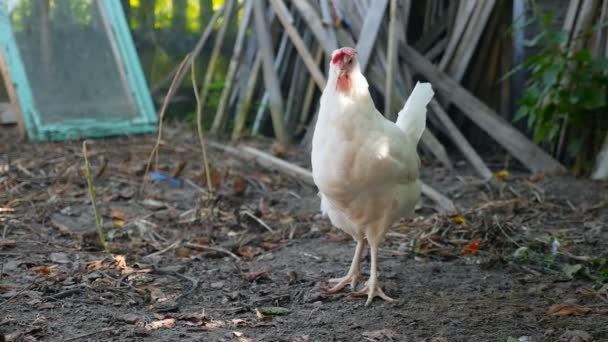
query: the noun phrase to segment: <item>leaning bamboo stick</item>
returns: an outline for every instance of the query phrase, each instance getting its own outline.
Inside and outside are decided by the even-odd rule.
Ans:
[[[334,44],[327,36],[323,23],[318,13],[308,0],[291,0],[292,3],[298,11],[300,15],[304,20],[307,24],[308,28],[310,29],[317,40],[323,47],[324,51],[329,51],[329,54],[337,48],[337,43]]]
[[[287,58],[289,46],[289,39],[287,33],[283,32],[280,40],[279,47],[274,60],[274,67],[280,80],[284,76],[283,72],[285,69]],[[258,133],[266,114],[270,99],[269,98],[268,90],[265,90],[261,99],[252,128],[252,132],[254,135]],[[272,11],[273,19],[274,17],[274,11]]]
[[[329,0],[320,0],[322,17],[325,24],[325,28],[327,40],[330,47],[333,50],[337,49],[338,45],[336,33],[334,28],[329,6]]]
[[[293,25],[293,21],[282,0],[270,0],[271,3],[280,22],[291,39],[292,42],[313,78],[321,90],[325,89],[326,82],[325,77],[315,62],[306,45],[296,29]]]
[[[357,43],[356,49],[358,53],[358,59],[361,71],[364,72],[371,58],[373,50],[386,8],[388,4],[388,0],[376,0],[373,7],[370,5],[367,9],[367,14],[365,17]]]
[[[445,127],[445,131],[463,155],[481,177],[482,179],[487,180],[491,179],[494,175],[492,173],[474,149],[468,142],[464,136],[439,104],[437,100],[433,99],[430,103],[429,106],[434,115],[441,123]]]
[[[261,59],[261,55],[258,51],[256,57],[251,69],[247,83],[245,95],[241,104],[235,123],[231,138],[232,142],[236,142],[240,137],[244,128],[251,105],[255,92],[262,61]]]
[[[455,104],[460,110],[506,149],[514,157],[531,170],[535,172],[560,173],[566,171],[563,166],[492,110],[447,75],[439,70],[431,63],[410,46],[406,45],[400,50],[405,60],[413,69],[422,75],[433,84],[433,88],[448,101]]]
[[[309,117],[310,109],[313,101],[315,86],[314,79],[310,78],[307,85],[304,97],[301,114],[299,124],[296,130],[296,134],[300,134],[306,127],[307,118]],[[319,44],[315,53],[315,62],[318,66],[321,61],[323,56],[323,49]]]
[[[310,185],[315,186],[314,180],[311,171],[286,161],[254,148],[246,146],[233,147],[220,144],[213,142],[209,142],[209,146],[223,151],[245,160],[254,160],[261,166],[281,172]],[[435,189],[421,181],[422,185],[422,194],[437,203],[439,212],[446,213],[455,211],[455,204],[448,198]]]
[[[226,0],[226,6],[225,13],[222,24],[218,32],[217,38],[215,39],[215,43],[206,72],[199,94],[201,108],[205,107],[207,98],[210,88],[211,83],[224,41],[224,37],[226,33],[237,5],[237,0]]]
[[[391,110],[393,93],[395,84],[394,81],[397,64],[397,48],[398,42],[397,23],[397,0],[390,0],[390,12],[387,54],[387,74],[385,86],[385,97],[384,106],[387,116],[390,120],[394,120],[395,116]]]
[[[242,59],[242,50],[245,40],[245,36],[249,23],[252,12],[252,0],[246,0],[245,7],[245,11],[238,31],[233,53],[229,65],[224,84],[217,109],[210,132],[213,134],[218,134],[225,122],[227,105],[236,76],[238,67]]]
[[[254,15],[255,27],[259,46],[262,57],[262,64],[265,87],[268,91],[270,100],[270,104],[271,116],[275,135],[278,141],[285,144],[289,141],[284,129],[283,120],[283,101],[281,94],[279,79],[274,67],[272,51],[272,41],[267,22],[264,16],[264,10],[262,1],[254,1]]]

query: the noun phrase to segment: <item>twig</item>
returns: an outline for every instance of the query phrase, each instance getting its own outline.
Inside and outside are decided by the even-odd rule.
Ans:
[[[191,72],[192,84],[194,92],[197,105],[196,115],[198,136],[203,156],[203,162],[206,179],[207,187],[212,195],[214,191],[213,184],[211,178],[210,170],[204,138],[204,134],[202,124],[202,103],[199,96],[197,89],[195,70],[195,65],[193,62],[191,65]]]
[[[140,191],[143,191],[146,183],[146,178],[150,170],[152,159],[156,157],[156,167],[158,164],[158,151],[160,146],[162,135],[164,117],[169,101],[172,96],[174,92],[174,88],[178,87],[178,80],[181,81],[183,74],[183,70],[187,64],[191,62],[192,55],[191,53],[186,55],[180,64],[177,72],[173,79],[167,94],[164,99],[159,115],[159,124],[157,138],[154,146],[149,156],[143,176],[142,185]]]
[[[269,231],[269,232],[274,233],[276,232],[262,220],[250,212],[248,211],[242,211],[242,214],[244,214],[249,217],[253,219]]]
[[[223,253],[228,255],[235,259],[235,260],[239,262],[242,260],[237,255],[226,249],[221,247],[217,247],[198,244],[194,243],[187,242],[183,244],[184,247],[193,248],[204,249],[217,252]]]
[[[107,244],[105,237],[101,215],[98,207],[96,201],[96,193],[92,178],[90,164],[88,158],[87,148],[86,141],[83,141],[82,147],[85,164],[85,175],[88,185],[88,190],[94,212],[95,223],[97,230],[100,242],[106,252],[109,252]]]
[[[46,300],[51,300],[55,301],[69,296],[80,292],[83,290],[82,287],[78,287],[66,290],[65,290],[56,294],[52,296],[45,297]]]
[[[38,280],[38,278],[35,278],[29,285],[18,292],[0,304],[0,306],[2,306],[8,303],[26,291],[30,289],[36,284],[36,280]]]
[[[148,258],[159,255],[163,254],[176,248],[182,243],[182,240],[178,240],[166,247],[161,250],[157,251],[143,257],[144,258]]]
[[[495,222],[495,223],[499,229],[507,239],[519,248],[521,245],[519,244],[514,240],[505,232],[496,215],[495,214],[493,218]]]

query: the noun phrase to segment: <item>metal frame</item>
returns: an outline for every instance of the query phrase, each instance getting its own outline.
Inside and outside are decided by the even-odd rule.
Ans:
[[[42,124],[41,119],[41,113],[35,105],[34,98],[27,78],[26,69],[20,56],[10,22],[10,15],[6,8],[7,0],[0,0],[0,60],[6,80],[6,86],[12,90],[16,98],[10,98],[18,108],[21,115],[20,122],[27,132],[29,138],[36,141],[63,140],[87,137],[98,137],[152,132],[156,130],[157,116],[127,22],[120,0],[97,0],[101,15],[106,25],[109,38],[116,49],[115,56],[119,59],[118,64],[125,77],[132,98],[138,111],[138,116],[133,119],[119,119],[103,120],[92,118],[85,118],[73,120],[67,120],[53,124]]]

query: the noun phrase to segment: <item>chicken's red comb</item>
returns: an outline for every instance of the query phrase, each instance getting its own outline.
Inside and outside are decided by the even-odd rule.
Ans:
[[[355,49],[348,47],[344,47],[339,50],[332,59],[332,63],[335,64],[345,56],[343,55],[349,55],[347,56],[352,57],[357,54],[357,51]]]

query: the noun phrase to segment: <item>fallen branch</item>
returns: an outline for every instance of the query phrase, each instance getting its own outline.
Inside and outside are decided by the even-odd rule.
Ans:
[[[228,146],[214,142],[209,142],[209,146],[215,148],[239,158],[249,160],[253,159],[261,166],[281,172],[310,185],[315,186],[311,171],[278,158],[259,150],[248,146],[234,147]],[[447,213],[455,211],[455,206],[451,200],[427,184],[422,183],[422,194],[437,203],[438,209],[441,213]]]

